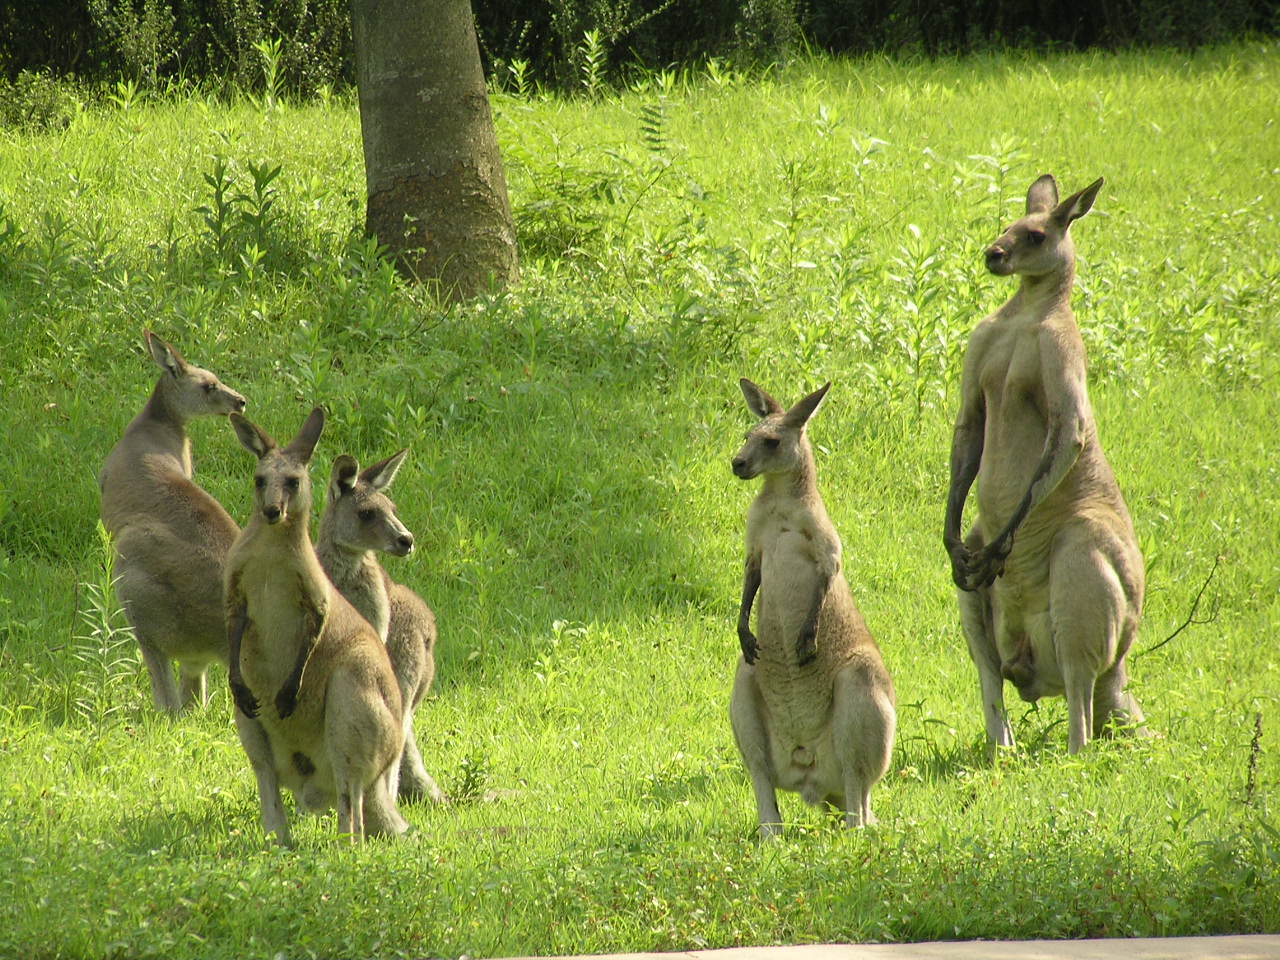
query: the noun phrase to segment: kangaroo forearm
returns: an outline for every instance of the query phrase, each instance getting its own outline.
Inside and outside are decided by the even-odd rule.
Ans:
[[[758,651],[757,640],[750,627],[751,611],[761,583],[761,572],[758,560],[749,557],[745,568],[743,589],[738,622],[738,634],[741,651],[747,664],[755,663]]]
[[[228,646],[228,669],[229,677],[233,683],[242,681],[242,677],[240,665],[240,656],[243,638],[248,623],[247,612],[247,604],[237,604],[228,613],[226,619]]]
[[[951,478],[944,525],[944,542],[949,548],[952,544],[960,542],[964,507],[969,492],[980,468],[983,446],[983,434],[980,426],[976,429],[971,425],[957,427],[954,439],[951,460]]]
[[[738,623],[740,633],[744,630],[750,632],[750,620],[753,604],[761,584],[761,576],[760,567],[749,562],[745,569],[743,586]]]
[[[803,622],[801,633],[802,637],[816,636],[821,609],[830,585],[831,577],[823,577],[819,581],[810,600],[809,607]]]
[[[286,681],[285,688],[296,694],[299,689],[308,661],[318,642],[325,625],[325,611],[318,605],[311,604],[305,608],[302,627],[295,662]]]

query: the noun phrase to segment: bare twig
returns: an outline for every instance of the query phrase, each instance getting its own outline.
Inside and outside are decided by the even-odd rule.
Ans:
[[[1191,625],[1200,625],[1214,622],[1217,618],[1219,604],[1216,597],[1211,611],[1206,618],[1197,620],[1195,616],[1203,596],[1209,584],[1212,580],[1222,560],[1222,552],[1215,556],[1212,568],[1201,586],[1194,599],[1188,616],[1172,633],[1163,640],[1140,652],[1133,654],[1134,658],[1150,653],[1166,645],[1187,627]]]

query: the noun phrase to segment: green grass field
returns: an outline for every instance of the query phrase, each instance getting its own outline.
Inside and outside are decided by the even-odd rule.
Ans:
[[[918,62],[816,60],[749,77],[723,67],[650,77],[598,101],[493,97],[524,260],[520,286],[448,311],[400,281],[361,237],[364,188],[357,113],[349,97],[265,110],[190,96],[87,109],[62,133],[0,137],[0,796],[0,957],[496,956],[843,940],[1116,936],[1280,931],[1280,490],[1276,438],[1280,281],[1280,60],[1269,46],[1204,52]],[[453,803],[405,809],[417,832],[399,843],[339,844],[333,817],[295,820],[296,850],[268,846],[221,670],[208,709],[175,721],[156,715],[134,645],[107,587],[95,476],[102,459],[146,398],[157,372],[140,344],[148,325],[249,397],[249,416],[288,437],[317,401],[332,413],[315,461],[318,484],[341,451],[369,462],[410,446],[394,495],[421,549],[388,568],[436,607],[443,635],[437,690],[417,715],[424,757]],[[1148,566],[1149,602],[1130,673],[1157,739],[1104,741],[1068,758],[1061,700],[1028,710],[1009,694],[1021,750],[987,763],[976,680],[960,630],[941,534],[959,356],[970,328],[1014,289],[983,270],[980,254],[1046,170],[1069,192],[1105,175],[1097,207],[1073,229],[1081,257],[1076,299],[1101,437],[1135,518]],[[728,463],[751,421],[736,384],[747,374],[788,403],[829,378],[836,384],[811,428],[826,504],[843,538],[847,576],[898,684],[899,736],[892,768],[874,796],[881,825],[854,833],[784,795],[785,839],[757,845],[751,792],[727,723],[745,509],[757,486],[733,479]],[[252,462],[223,422],[194,426],[198,479],[242,521],[250,505]],[[1185,620],[1219,556],[1192,623],[1155,651]]]

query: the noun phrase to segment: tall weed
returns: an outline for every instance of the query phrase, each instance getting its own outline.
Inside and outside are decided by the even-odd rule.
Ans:
[[[100,552],[95,579],[78,584],[77,631],[73,636],[70,652],[77,667],[68,695],[71,714],[82,723],[100,728],[117,722],[136,707],[137,686],[136,681],[141,665],[135,636],[115,598],[114,553],[109,534],[99,521],[98,532]]]

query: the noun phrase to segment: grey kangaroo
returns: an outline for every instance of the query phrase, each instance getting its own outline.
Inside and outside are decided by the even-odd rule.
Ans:
[[[158,709],[172,713],[206,701],[209,663],[228,661],[222,601],[222,575],[225,558],[240,529],[223,507],[195,482],[187,422],[199,416],[222,416],[245,409],[245,397],[221,383],[213,373],[188,363],[178,350],[148,330],[144,336],[151,356],[162,372],[148,401],[109,454],[99,475],[102,520],[114,543],[117,593],[136,635]],[[179,661],[181,689],[174,678],[172,660]]]
[[[1138,630],[1144,593],[1144,565],[1129,512],[1100,444],[1086,386],[1086,354],[1070,301],[1076,258],[1069,227],[1090,210],[1103,183],[1102,178],[1060,202],[1055,178],[1044,174],[1030,186],[1025,213],[986,249],[986,267],[997,276],[1020,276],[1019,289],[1007,303],[979,323],[970,337],[963,364],[960,408],[954,429],[944,535],[971,657],[978,668],[987,733],[992,748],[1013,746],[1014,738],[1004,709],[1003,680],[1010,680],[1025,701],[1065,694],[1069,714],[1068,751],[1075,754],[1114,718],[1123,724],[1140,724],[1144,717],[1135,698],[1127,690],[1125,659]],[[962,517],[967,494],[976,477],[978,516],[968,536],[962,538]]]
[[[414,537],[397,516],[395,505],[386,493],[409,451],[403,450],[361,471],[355,458],[343,453],[334,463],[316,545],[319,560],[334,585],[385,640],[404,703],[404,749],[400,765],[399,798],[406,802],[426,798],[439,804],[445,796],[425,769],[414,731],[414,711],[431,687],[435,673],[436,620],[433,611],[413,590],[392,580],[378,560],[376,551],[404,557],[414,550]]]
[[[739,382],[751,412],[761,418],[732,462],[733,473],[743,480],[764,475],[763,487],[750,506],[747,523],[745,574],[738,626],[741,653],[733,688],[730,713],[735,737],[754,789],[762,839],[782,831],[775,790],[797,791],[809,804],[829,803],[844,811],[846,827],[875,823],[871,805],[871,789],[889,767],[896,725],[894,686],[877,646],[853,600],[842,570],[842,546],[817,489],[815,461],[805,428],[827,393],[829,383],[788,410],[745,377]],[[758,597],[757,634],[750,629],[751,610]]]
[[[294,439],[284,449],[254,423],[236,414],[230,419],[242,444],[256,456],[254,513],[227,557],[225,583],[230,685],[237,708],[236,723],[259,786],[264,829],[286,845],[292,841],[279,790],[281,783],[291,789],[304,807],[314,812],[338,806],[338,831],[356,841],[373,834],[401,834],[408,828],[394,802],[403,734],[401,694],[385,648],[376,632],[330,583],[315,554],[309,534],[311,491],[308,466],[324,424],[324,411],[316,407]],[[259,697],[269,698],[259,718]]]

